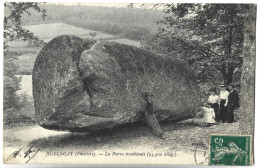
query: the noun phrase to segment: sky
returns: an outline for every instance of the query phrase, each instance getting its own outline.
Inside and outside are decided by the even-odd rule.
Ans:
[[[94,2],[64,2],[66,3],[62,2],[46,2],[49,4],[65,5],[67,6],[80,5],[78,4],[85,6],[85,5],[88,6],[99,6],[114,7],[122,7],[122,8],[126,7],[129,3],[110,3]]]

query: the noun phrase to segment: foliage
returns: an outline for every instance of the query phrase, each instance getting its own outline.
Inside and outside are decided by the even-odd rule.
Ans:
[[[127,28],[120,33],[120,36],[124,38],[133,39],[131,40],[136,40],[140,41],[145,38],[150,34],[149,30],[148,30],[145,28],[141,28],[135,27],[137,28]]]
[[[31,48],[39,47],[43,47],[44,42],[42,41],[44,40],[33,40],[36,39],[40,39],[36,36],[33,37],[35,38],[32,38],[28,39],[28,46],[26,47],[33,47]]]
[[[18,101],[19,108],[15,108],[13,107],[6,109],[4,115],[4,119],[5,125],[9,125],[21,123],[33,123],[35,122],[34,105],[32,98],[30,98],[27,94],[23,93],[24,94],[19,95],[19,103]]]
[[[93,38],[98,34],[95,32],[90,32],[89,35],[93,37],[91,38]]]
[[[44,19],[46,15],[46,11],[44,8],[43,10],[37,5],[40,3],[32,2],[8,2],[4,4],[5,9],[4,24],[4,53],[6,56],[8,49],[7,51],[8,45],[8,41],[12,41],[16,39],[22,39],[25,41],[30,39],[36,42],[40,40],[39,39],[33,35],[33,33],[21,27],[21,18],[24,13],[26,13],[31,16],[31,12],[28,10],[31,9],[38,11],[36,12],[42,13],[42,18]]]
[[[45,10],[41,10],[38,5],[38,3],[30,2],[8,2],[4,4],[5,9],[4,14],[4,104],[5,120],[13,116],[12,113],[16,113],[17,115],[21,115],[17,112],[23,107],[23,103],[21,103],[20,97],[15,93],[20,90],[20,86],[21,78],[16,76],[18,71],[19,66],[17,64],[15,55],[7,50],[9,49],[8,42],[12,41],[17,39],[30,40],[36,43],[41,43],[38,38],[34,36],[31,32],[21,27],[21,18],[24,13],[31,15],[29,8],[41,13],[43,18],[45,17]]]
[[[16,76],[15,75],[18,70],[18,66],[16,62],[11,58],[9,58],[4,60],[4,94],[4,98],[3,102],[4,110],[6,109],[13,108],[18,108],[19,106],[19,99],[16,94],[16,91],[20,90],[20,84],[21,78],[20,78]]]
[[[193,66],[198,75],[198,79],[200,83],[208,82],[219,83],[222,81],[228,84],[232,82],[233,72],[242,65],[242,50],[244,26],[244,13],[247,7],[245,4],[164,4],[165,8],[164,13],[168,15],[158,22],[160,26],[159,33],[148,40],[142,42],[143,46],[148,49],[158,51],[164,54],[169,54],[183,59]]]

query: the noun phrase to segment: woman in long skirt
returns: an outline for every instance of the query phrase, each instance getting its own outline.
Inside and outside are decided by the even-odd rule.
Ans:
[[[227,121],[226,117],[227,111],[228,110],[227,107],[227,101],[229,93],[227,90],[225,85],[220,85],[221,90],[220,93],[220,106],[219,113],[220,119],[222,122],[226,122]]]
[[[212,108],[214,109],[215,114],[215,118],[216,122],[219,122],[220,121],[219,110],[219,104],[220,100],[218,95],[216,93],[216,88],[212,88],[211,90],[210,88],[211,95],[209,96],[208,103],[211,107]]]

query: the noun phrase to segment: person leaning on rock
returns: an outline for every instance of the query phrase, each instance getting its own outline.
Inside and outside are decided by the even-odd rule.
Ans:
[[[142,103],[142,113],[144,114],[146,121],[149,125],[155,132],[156,135],[162,139],[165,139],[166,137],[159,124],[157,119],[156,118],[154,114],[153,105],[153,101],[150,99],[154,96],[151,94],[146,92],[145,94],[144,92],[144,97]]]

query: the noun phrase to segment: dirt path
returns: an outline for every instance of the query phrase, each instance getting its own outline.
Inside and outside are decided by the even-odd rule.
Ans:
[[[4,132],[4,152],[6,156],[12,151],[19,148],[33,146],[33,147],[41,150],[39,155],[46,156],[46,152],[57,152],[80,151],[84,151],[97,153],[109,151],[114,152],[138,152],[140,153],[150,151],[152,152],[157,151],[167,152],[173,155],[183,155],[182,159],[188,159],[185,163],[195,164],[194,157],[194,151],[196,147],[199,152],[201,149],[201,156],[204,151],[208,149],[208,142],[210,133],[234,134],[238,133],[238,123],[229,124],[223,123],[209,127],[201,125],[197,120],[187,120],[180,123],[173,123],[167,122],[161,123],[162,128],[165,132],[168,138],[165,141],[156,137],[148,126],[143,124],[134,125],[132,124],[121,126],[112,130],[108,130],[96,133],[78,133],[62,132],[47,130],[36,125],[34,126],[28,126],[17,128],[6,129]],[[61,157],[56,158],[56,163],[63,162],[65,158]],[[41,160],[34,159],[31,163],[36,163]],[[176,163],[173,158],[169,156],[173,162]],[[65,160],[69,162],[73,162],[70,160]]]

